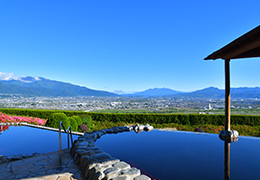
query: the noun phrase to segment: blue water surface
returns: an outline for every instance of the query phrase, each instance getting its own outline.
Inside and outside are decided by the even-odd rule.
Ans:
[[[129,163],[133,166],[140,168],[144,174],[146,174],[155,179],[169,180],[174,179],[189,180],[187,179],[214,180],[224,179],[225,171],[225,155],[225,143],[215,134],[208,134],[204,133],[200,134],[188,132],[170,131],[172,132],[154,130],[150,132],[142,132],[138,134],[134,132],[126,132],[118,134],[110,134],[103,136],[96,141],[96,146],[100,146],[103,151],[107,152],[113,156]],[[238,180],[247,179],[260,179],[260,157],[259,153],[260,147],[260,138],[240,137],[238,141],[230,144],[230,179]]]
[[[9,126],[9,128],[1,133],[0,138],[0,155],[8,155],[27,154],[31,154],[36,152],[39,153],[47,153],[60,150],[59,149],[59,133],[54,131],[47,130],[36,128],[24,126]],[[67,135],[68,134],[62,133],[62,149],[64,149],[68,147],[67,142]],[[73,140],[76,140],[78,136],[77,135],[73,135]]]

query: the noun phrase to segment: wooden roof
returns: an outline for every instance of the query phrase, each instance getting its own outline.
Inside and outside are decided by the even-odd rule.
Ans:
[[[205,58],[204,60],[208,60],[212,59],[215,60],[220,58],[225,60],[228,59],[248,58],[253,57],[260,57],[260,25],[255,28],[228,44],[222,48],[214,52]]]

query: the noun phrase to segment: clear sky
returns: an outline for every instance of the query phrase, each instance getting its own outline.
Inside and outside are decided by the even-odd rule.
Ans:
[[[260,0],[219,0],[215,1],[207,0],[184,0],[180,1],[170,0],[0,0],[0,75],[2,79],[7,76],[25,76],[42,77],[88,87],[92,89],[111,91],[117,90],[130,91],[142,91],[150,88],[163,87],[181,91],[192,91],[212,86],[224,89],[224,60],[208,61],[202,60],[207,56],[260,24]],[[259,74],[260,58],[231,61],[231,87],[253,87],[260,86]]]

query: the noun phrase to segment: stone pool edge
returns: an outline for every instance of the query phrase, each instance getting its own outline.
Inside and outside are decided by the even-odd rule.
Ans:
[[[73,158],[75,162],[83,173],[85,179],[94,180],[126,180],[130,179],[137,180],[151,180],[151,178],[143,174],[141,174],[141,170],[131,166],[127,163],[118,159],[113,157],[107,153],[103,152],[100,148],[95,146],[96,140],[100,138],[106,134],[115,134],[123,132],[129,132],[133,130],[139,132],[144,130],[149,131],[153,129],[153,127],[149,125],[140,125],[138,124],[134,126],[128,126],[116,127],[89,132],[86,133],[82,136],[75,140],[71,149],[71,153]]]
[[[36,128],[48,130],[53,131],[59,132],[59,129],[50,127],[43,126],[39,125],[31,124],[23,122],[19,122],[21,123],[0,123],[0,125],[4,125],[19,126],[26,126]],[[85,134],[81,132],[79,132],[71,131],[72,134],[75,135],[79,135],[81,136]],[[63,129],[60,130],[62,131],[60,132],[65,133]]]

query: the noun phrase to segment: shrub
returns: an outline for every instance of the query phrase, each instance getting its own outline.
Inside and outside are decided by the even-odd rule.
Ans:
[[[77,131],[78,127],[77,123],[75,119],[76,118],[70,117],[68,119],[70,123],[71,130],[73,131]]]
[[[80,131],[84,133],[87,132],[88,132],[89,129],[87,125],[83,124],[80,124],[78,127]]]
[[[189,124],[193,126],[194,125],[200,126],[204,124],[220,125],[224,125],[225,119],[225,115],[218,115],[196,114],[190,114],[192,115],[184,114],[154,114],[122,113],[102,113],[86,112],[78,111],[56,110],[40,110],[20,109],[16,109],[0,108],[0,112],[10,115],[23,116],[35,117],[43,119],[50,119],[53,113],[64,113],[67,117],[77,116],[81,117],[83,121],[83,119],[87,118],[83,124],[87,124],[89,128],[93,128],[92,127],[91,121],[96,122],[96,121],[103,122],[107,121],[108,122],[112,122],[116,123],[120,122],[131,123],[129,124],[136,123],[142,124],[149,123],[154,123],[158,124],[169,123],[173,123],[187,125]],[[235,125],[241,125],[260,126],[260,116],[258,115],[251,116],[247,115],[231,115],[231,122]]]
[[[180,122],[177,116],[175,116],[173,122],[177,124],[181,123]]]
[[[61,120],[65,128],[65,131],[70,125],[70,123],[67,116],[63,113],[53,113],[49,118],[46,123],[46,126],[55,128],[59,128],[59,123]]]
[[[86,125],[87,125],[88,129],[91,129],[92,123],[92,117],[88,115],[81,115],[80,118],[82,119],[82,123]]]
[[[11,122],[16,123],[24,122],[37,125],[43,125],[47,122],[45,121],[47,120],[38,118],[33,117],[29,117],[13,116],[7,115],[0,112],[0,124],[1,122],[3,123],[7,123]]]
[[[72,119],[73,117],[76,121],[77,122],[77,126],[83,123],[81,118],[78,116],[72,116]]]

